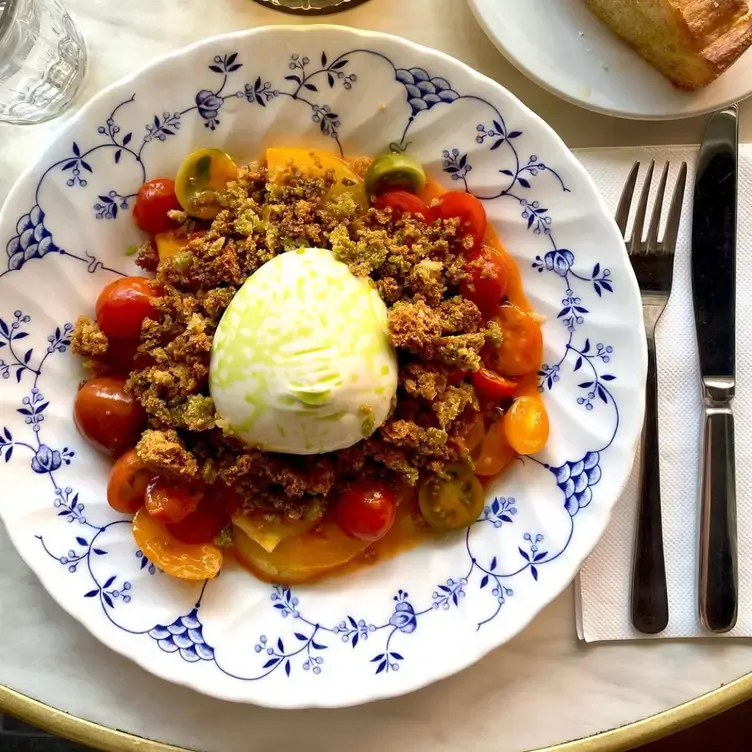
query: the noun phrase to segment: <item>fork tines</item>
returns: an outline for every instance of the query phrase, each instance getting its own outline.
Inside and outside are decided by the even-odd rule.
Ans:
[[[642,240],[655,164],[651,160],[637,206],[630,237],[626,236],[630,211],[640,169],[640,162],[635,162],[627,180],[619,202],[615,217],[618,226],[626,242],[629,255],[639,254],[674,253],[678,237],[683,199],[687,176],[687,163],[683,161],[678,175],[667,217],[663,239],[659,241],[661,218],[670,165],[666,161],[660,180],[654,203],[646,240]]]

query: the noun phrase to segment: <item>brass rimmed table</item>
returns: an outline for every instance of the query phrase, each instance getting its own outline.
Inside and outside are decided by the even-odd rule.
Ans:
[[[165,752],[191,748],[221,752],[254,749],[342,749],[353,746],[364,752],[394,748],[436,752],[459,749],[481,751],[615,752],[682,728],[752,697],[752,654],[743,642],[730,640],[674,643],[656,642],[583,647],[576,642],[571,590],[561,596],[519,637],[460,674],[407,697],[336,711],[283,712],[219,702],[160,681],[105,648],[55,605],[18,557],[0,526],[0,709],[51,732],[103,749],[125,752]],[[328,19],[358,27],[395,33],[447,52],[500,81],[557,128],[570,146],[592,146],[698,142],[702,123],[639,123],[609,120],[556,100],[516,72],[486,39],[463,0],[372,0]],[[87,39],[91,63],[79,103],[109,83],[163,53],[209,35],[271,23],[314,23],[311,19],[279,14],[249,0],[217,0],[201,13],[181,0],[131,0],[128,4],[66,0]],[[59,121],[32,128],[0,127],[0,201],[59,125]],[[752,141],[752,107],[744,106],[742,140]]]

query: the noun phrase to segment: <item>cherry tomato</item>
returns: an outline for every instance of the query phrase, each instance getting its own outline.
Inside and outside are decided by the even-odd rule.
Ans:
[[[107,490],[107,499],[110,506],[117,511],[126,514],[133,514],[143,506],[146,488],[154,473],[144,466],[139,459],[135,449],[131,449],[120,457],[115,463],[110,474]]]
[[[538,396],[523,396],[516,399],[510,408],[505,414],[503,420],[504,434],[511,447],[520,455],[526,455],[533,454],[542,450],[547,442],[549,434],[549,420],[543,401]]]
[[[229,524],[230,520],[229,516],[210,502],[204,499],[196,510],[179,522],[174,524],[166,524],[165,527],[172,536],[183,543],[194,544],[211,543],[220,533],[225,525]]]
[[[429,208],[420,198],[406,191],[391,191],[378,195],[374,200],[374,206],[380,210],[391,208],[396,217],[400,217],[403,213],[414,214],[422,214],[424,218],[428,220],[432,214]]]
[[[486,434],[483,416],[480,412],[474,414],[473,420],[462,438],[463,444],[468,452],[473,452],[482,442]]]
[[[146,425],[146,413],[137,399],[125,391],[126,378],[115,376],[100,376],[86,382],[79,390],[75,398],[73,415],[76,426],[81,434],[93,444],[99,448],[117,455],[134,446],[138,441]]]
[[[145,495],[145,506],[150,515],[160,522],[173,524],[181,522],[189,515],[197,510],[203,495],[203,490],[188,487],[158,476],[155,476],[148,484]]]
[[[142,230],[152,236],[179,227],[179,223],[168,216],[169,211],[182,209],[176,195],[174,181],[166,178],[157,178],[145,182],[138,191],[133,213],[135,224]]]
[[[543,343],[541,328],[537,321],[523,310],[511,304],[506,304],[500,307],[496,320],[501,329],[503,343],[497,348],[490,347],[484,350],[483,357],[486,366],[499,374],[509,377],[520,377],[532,372],[541,364]]]
[[[475,303],[484,314],[491,317],[495,315],[507,290],[509,278],[509,269],[503,255],[491,246],[483,246],[481,250],[473,253],[468,266],[469,278],[461,283],[460,290],[463,296]]]
[[[448,374],[447,379],[449,385],[456,386],[462,383],[468,375],[468,372],[459,369],[455,369]]]
[[[487,224],[486,212],[481,201],[471,194],[458,191],[450,191],[439,196],[438,203],[431,206],[433,218],[444,219],[459,218],[461,230],[473,237],[475,247],[479,248],[485,235]]]
[[[363,481],[352,486],[341,496],[335,509],[335,519],[340,528],[349,536],[359,540],[373,542],[380,539],[387,533],[394,523],[396,507],[396,497],[391,488],[384,483],[372,481]]]
[[[210,544],[188,544],[180,541],[170,534],[165,526],[153,518],[145,509],[141,508],[136,513],[133,520],[132,533],[138,547],[153,564],[168,574],[186,580],[198,581],[216,577],[223,563],[223,554],[219,548]]]
[[[498,402],[512,397],[517,389],[518,385],[516,381],[501,376],[486,368],[481,367],[477,372],[472,373],[471,378],[471,382],[478,394],[482,397],[488,400]]]
[[[497,475],[515,459],[516,453],[507,440],[504,430],[503,421],[499,420],[491,424],[481,444],[473,455],[474,465],[474,470],[477,475],[485,477]]]
[[[159,295],[149,280],[143,277],[124,277],[110,283],[101,291],[96,304],[96,317],[102,331],[108,338],[121,339],[134,339],[140,336],[143,321],[155,313],[154,301]]]
[[[419,489],[419,503],[422,514],[431,528],[440,531],[449,531],[468,527],[479,517],[484,507],[484,491],[478,479],[469,466],[464,463],[457,463],[445,467],[445,477],[431,476]]]

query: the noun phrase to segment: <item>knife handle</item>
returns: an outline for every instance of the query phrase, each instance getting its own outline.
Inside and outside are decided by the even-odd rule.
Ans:
[[[730,403],[722,404],[708,402],[704,409],[703,449],[701,472],[701,513],[699,607],[702,624],[713,633],[729,632],[735,626],[737,619],[738,584],[734,420]]]
[[[664,630],[668,624],[669,612],[663,541],[657,405],[657,366],[654,330],[648,330],[648,370],[646,388],[646,409],[642,435],[640,462],[640,490],[632,578],[631,607],[631,621],[636,629],[645,634],[656,634]]]

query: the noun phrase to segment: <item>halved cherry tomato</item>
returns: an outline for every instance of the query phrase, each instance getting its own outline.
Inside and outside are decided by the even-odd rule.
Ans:
[[[512,397],[517,389],[518,385],[516,381],[501,376],[486,368],[481,367],[478,371],[471,374],[471,382],[478,394],[482,397],[488,400],[497,402]]]
[[[107,488],[107,499],[110,506],[117,511],[126,514],[133,514],[143,506],[146,487],[154,474],[139,460],[135,449],[131,449],[120,457],[115,463],[111,472]]]
[[[549,420],[543,401],[538,396],[523,396],[516,399],[510,408],[505,414],[503,420],[504,434],[511,447],[520,455],[526,455],[533,454],[542,450],[547,442],[549,434]]]
[[[450,531],[468,527],[480,516],[484,506],[484,491],[478,479],[469,466],[464,463],[457,463],[445,467],[445,477],[431,476],[419,489],[419,502],[421,511],[425,519],[432,528],[439,531]]]
[[[159,476],[155,476],[148,484],[145,495],[145,506],[150,515],[160,522],[173,524],[181,522],[190,514],[196,511],[203,496],[203,488],[191,488]]]
[[[133,211],[134,222],[140,229],[152,236],[178,227],[179,223],[169,218],[168,212],[172,210],[182,210],[176,195],[174,181],[167,178],[157,178],[145,182],[139,189]]]
[[[281,584],[292,584],[310,581],[319,578],[352,560],[368,547],[368,542],[355,539],[347,535],[333,522],[324,522],[313,530],[301,536],[282,541],[271,553],[267,551],[236,527],[235,550],[238,560],[262,579]]]
[[[473,455],[475,474],[485,477],[496,475],[511,463],[517,455],[508,442],[504,430],[503,421],[499,420],[491,424],[481,444]]]
[[[482,442],[486,434],[485,425],[482,413],[478,412],[474,416],[473,420],[462,438],[463,444],[468,452],[473,452]]]
[[[490,347],[485,348],[482,354],[486,366],[499,374],[509,377],[518,377],[523,376],[537,369],[541,363],[543,342],[540,325],[533,317],[515,305],[506,304],[500,307],[496,320],[501,329],[502,341],[498,348]]]
[[[98,297],[96,305],[96,318],[102,331],[108,338],[121,339],[131,339],[140,337],[142,322],[155,313],[154,301],[158,296],[157,290],[147,278],[134,276],[117,279],[105,286]]]
[[[373,542],[385,536],[394,523],[396,507],[396,499],[394,491],[385,483],[374,481],[364,481],[355,484],[342,494],[335,509],[335,519],[340,528],[348,535],[359,540]]]
[[[144,507],[137,511],[133,520],[132,533],[138,547],[153,564],[168,574],[186,580],[198,581],[215,577],[219,572],[223,562],[223,554],[219,548],[210,544],[189,544],[181,542],[168,532],[167,528],[151,516]]]
[[[190,544],[212,543],[222,530],[230,521],[230,517],[205,498],[201,503],[196,511],[190,514],[181,521],[175,524],[166,524],[165,526],[169,533],[179,541]]]
[[[462,383],[468,375],[468,372],[459,369],[455,369],[448,374],[447,379],[449,385],[456,386]]]
[[[433,218],[440,219],[458,218],[460,222],[460,229],[473,237],[475,247],[479,248],[485,235],[487,224],[486,212],[481,201],[471,194],[459,191],[448,191],[440,196],[437,203],[431,207]]]
[[[99,376],[88,381],[80,388],[75,398],[73,414],[75,424],[81,434],[98,448],[116,455],[136,445],[146,425],[146,414],[142,406],[136,398],[125,391],[126,378],[115,376]]]
[[[474,302],[485,315],[491,317],[495,315],[507,290],[509,278],[509,269],[503,255],[493,247],[484,245],[480,250],[473,253],[467,268],[470,277],[461,283],[460,290],[463,296]]]
[[[389,207],[393,213],[398,219],[403,213],[412,214],[419,214],[429,221],[431,217],[431,211],[427,205],[418,197],[406,191],[389,191],[379,195],[374,199],[373,203],[376,208],[383,211]]]

